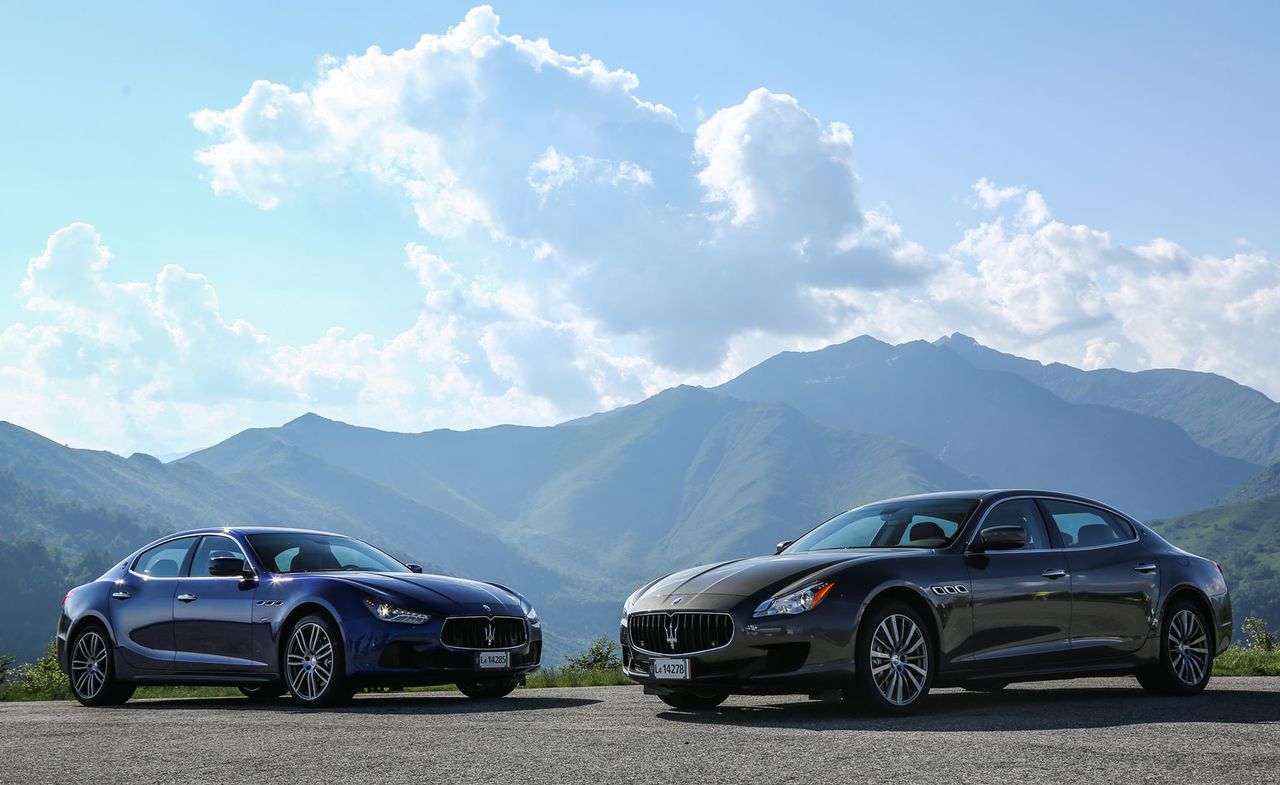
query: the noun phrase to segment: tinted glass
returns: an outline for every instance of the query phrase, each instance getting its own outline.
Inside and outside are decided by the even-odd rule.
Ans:
[[[1123,525],[1109,514],[1101,510],[1084,505],[1055,500],[1042,500],[1042,504],[1058,531],[1065,547],[1092,547],[1133,539],[1133,532],[1127,524]]]
[[[193,558],[189,573],[191,577],[210,577],[209,567],[211,558],[216,557],[232,557],[245,560],[246,558],[238,543],[229,537],[221,536],[207,536],[202,538]]]
[[[195,538],[183,538],[158,545],[142,553],[134,563],[133,570],[143,575],[159,578],[178,577],[188,554],[195,542]]]
[[[1046,527],[1035,501],[1030,499],[1017,499],[1000,503],[988,513],[982,525],[982,530],[1002,526],[1020,526],[1026,531],[1027,539],[1026,550],[1046,549],[1051,547]]]
[[[930,499],[869,505],[836,516],[802,537],[787,549],[788,553],[835,549],[903,547],[937,548],[949,544],[977,506],[977,499]]]
[[[410,572],[404,565],[372,546],[354,539],[331,535],[288,532],[249,534],[247,539],[265,566],[278,573],[325,572],[337,571]]]

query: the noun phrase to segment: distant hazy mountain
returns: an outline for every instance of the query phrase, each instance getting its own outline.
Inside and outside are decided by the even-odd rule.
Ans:
[[[716,389],[742,399],[786,403],[827,425],[886,435],[923,449],[963,472],[979,475],[998,486],[1040,487],[1080,493],[1108,501],[1138,516],[1170,516],[1210,505],[1260,469],[1257,465],[1218,454],[1196,443],[1174,423],[1111,406],[1071,403],[1018,374],[975,366],[948,347],[919,341],[895,346],[865,337],[813,352],[779,354]]]
[[[1195,441],[1221,454],[1261,465],[1280,464],[1280,405],[1254,389],[1215,374],[1172,369],[1128,372],[1112,369],[1086,371],[1058,363],[1045,364],[992,350],[959,333],[935,342],[953,350],[975,367],[1015,373],[1070,402],[1108,405],[1174,422],[1186,431]]]
[[[467,432],[390,433],[347,425],[308,415],[279,428],[247,431],[183,460],[228,476],[254,476],[264,469],[262,456],[292,450],[361,476],[431,507],[447,511],[505,539],[543,564],[600,580],[639,581],[681,564],[766,552],[780,539],[793,537],[838,511],[882,496],[979,484],[934,458],[891,439],[820,426],[787,406],[747,403],[695,388],[681,387],[609,413],[546,428],[504,426]]]
[[[552,658],[614,628],[621,600],[638,582],[683,566],[770,551],[776,541],[793,537],[838,511],[869,500],[913,492],[983,486],[1037,486],[1090,494],[1142,516],[1169,518],[1158,524],[1174,542],[1221,561],[1238,590],[1236,611],[1275,614],[1275,528],[1280,509],[1280,470],[1249,462],[1273,449],[1271,402],[1248,388],[1206,374],[1090,372],[1023,361],[954,336],[935,345],[919,341],[894,347],[866,337],[816,352],[780,354],[715,390],[677,387],[634,405],[550,427],[503,426],[462,432],[390,433],[306,415],[280,427],[249,430],[172,463],[69,448],[9,423],[0,423],[0,590],[19,600],[0,607],[1,653],[34,652],[51,633],[61,592],[160,532],[201,526],[252,523],[330,529],[370,539],[402,557],[446,572],[509,583],[528,593],[547,620]]]

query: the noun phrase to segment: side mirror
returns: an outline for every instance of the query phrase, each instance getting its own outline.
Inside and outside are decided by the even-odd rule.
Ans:
[[[1027,535],[1025,529],[1019,525],[1009,525],[991,527],[981,531],[975,544],[981,547],[977,550],[985,551],[1008,550],[1023,548],[1027,543]]]
[[[406,564],[410,571],[414,573],[423,573],[423,566],[416,564]]]
[[[794,540],[787,541],[783,541],[776,544],[775,549],[775,555],[779,554],[787,548],[792,544],[793,544]]]
[[[215,556],[210,559],[208,571],[211,576],[218,577],[238,577],[245,578],[252,577],[252,571],[248,569],[244,560],[238,557],[226,556]]]

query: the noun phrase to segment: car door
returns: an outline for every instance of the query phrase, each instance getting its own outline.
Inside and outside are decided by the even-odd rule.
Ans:
[[[257,580],[244,580],[241,576],[217,577],[210,575],[210,560],[217,555],[247,560],[240,544],[230,536],[217,534],[202,536],[191,559],[188,574],[179,581],[173,609],[176,652],[175,670],[185,673],[218,673],[252,671],[265,666],[252,658],[252,623]]]
[[[1019,669],[1053,663],[1066,658],[1070,650],[1071,580],[1066,560],[1061,550],[1054,548],[1038,506],[1032,498],[1016,498],[1001,501],[987,511],[973,535],[965,560],[969,571],[973,630],[969,653],[964,659],[978,669]],[[998,526],[1021,526],[1027,533],[1027,544],[1020,549],[977,552],[971,548],[982,530]]]
[[[1158,564],[1148,553],[1131,524],[1110,511],[1076,502],[1043,498],[1040,502],[1046,519],[1062,544],[1071,575],[1072,597],[1071,640],[1076,657],[1103,658],[1130,653],[1138,649],[1152,632],[1154,607],[1159,587]]]
[[[175,656],[175,643],[173,623],[174,600],[181,573],[186,567],[197,538],[186,537],[167,541],[151,548],[138,555],[120,580],[112,589],[109,614],[117,645],[123,659],[130,668],[143,671],[168,671],[172,669]]]

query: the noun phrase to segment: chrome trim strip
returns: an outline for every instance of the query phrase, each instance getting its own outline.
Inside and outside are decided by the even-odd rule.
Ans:
[[[695,656],[721,650],[731,645],[736,636],[736,622],[731,614],[723,611],[702,611],[687,609],[683,609],[679,611],[641,611],[626,615],[629,621],[632,616],[653,615],[668,615],[673,616],[683,614],[716,615],[729,617],[730,636],[726,643],[716,647],[689,652],[677,653],[668,652],[664,653],[650,651],[637,645],[631,633],[631,627],[628,622],[628,638],[633,649],[646,655],[652,657],[676,659]]]
[[[990,506],[982,515],[965,545],[964,554],[980,554],[986,556],[1005,553],[1066,553],[1074,551],[1087,551],[1120,546],[1135,543],[1140,540],[1140,530],[1123,514],[1097,503],[1088,503],[1070,499],[1047,496],[1024,495],[1001,499]],[[983,551],[971,551],[971,546],[991,512],[1002,504],[1012,501],[1028,499],[1034,501],[1059,501],[1092,508],[1117,515],[1125,519],[1134,530],[1135,536],[1131,539],[1094,546],[1068,546],[1061,548],[1022,549]],[[1044,521],[1047,529],[1050,522]]]
[[[532,639],[527,617],[507,616],[498,616],[470,615],[468,616],[448,616],[444,618],[441,625],[440,644],[446,649],[457,651],[472,651],[476,652],[497,651],[514,651],[522,649],[530,645]],[[444,643],[443,637],[444,627],[450,620],[469,620],[476,619],[488,621],[503,619],[523,621],[525,628],[525,639],[523,643],[513,646],[498,648],[478,648],[454,646]]]

